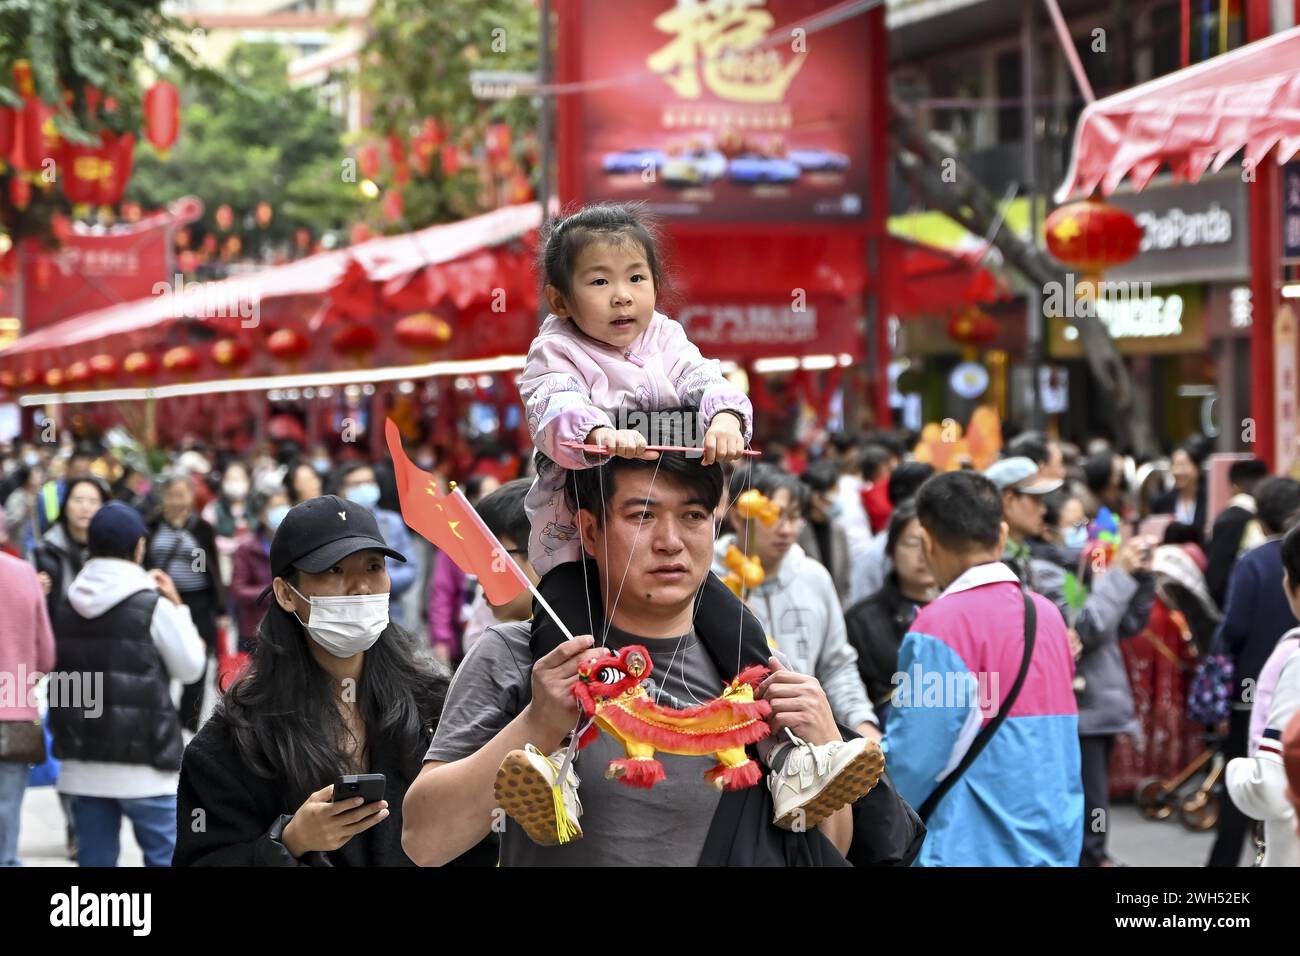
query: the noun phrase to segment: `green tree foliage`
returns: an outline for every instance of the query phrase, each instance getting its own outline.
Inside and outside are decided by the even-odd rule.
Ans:
[[[198,84],[183,89],[180,139],[165,160],[146,144],[137,147],[134,173],[126,195],[147,208],[159,207],[190,193],[204,200],[204,228],[226,238],[215,222],[217,208],[226,203],[236,215],[231,233],[241,237],[245,255],[257,255],[260,246],[284,247],[292,243],[297,228],[307,228],[316,239],[329,230],[344,230],[357,214],[361,199],[354,186],[343,182],[345,152],[341,140],[341,121],[319,103],[313,90],[291,88],[286,77],[287,57],[280,47],[269,44],[249,44],[234,48],[223,71],[233,83],[221,86]],[[265,228],[255,223],[256,208],[263,201],[272,208],[272,220]]]
[[[539,14],[533,0],[441,0],[436,5],[423,0],[375,0],[370,16],[370,36],[363,53],[361,83],[372,109],[366,141],[379,146],[383,159],[383,172],[377,181],[382,189],[400,189],[406,212],[398,223],[384,220],[376,199],[366,217],[371,224],[392,232],[461,219],[510,200],[508,189],[492,188],[517,175],[535,179],[537,106],[535,98],[521,97],[504,100],[475,100],[471,88],[471,71],[537,71],[539,56]],[[460,169],[451,175],[444,170],[440,155],[435,155],[426,174],[412,164],[409,184],[397,184],[386,138],[396,132],[407,148],[429,118],[436,121],[460,155]],[[504,164],[489,164],[485,142],[489,125],[504,122],[512,131],[510,155]]]

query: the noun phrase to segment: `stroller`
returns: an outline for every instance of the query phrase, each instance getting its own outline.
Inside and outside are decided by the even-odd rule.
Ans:
[[[1151,820],[1167,820],[1177,812],[1184,827],[1195,832],[1209,831],[1217,825],[1226,791],[1224,776],[1226,761],[1223,751],[1226,735],[1217,728],[1206,727],[1205,748],[1182,769],[1169,778],[1150,777],[1139,782],[1134,799],[1143,816]],[[1161,546],[1156,555],[1157,597],[1182,632],[1196,659],[1203,659],[1208,654],[1220,615],[1204,588],[1203,579],[1188,577],[1189,569],[1180,556],[1169,555],[1172,546]]]

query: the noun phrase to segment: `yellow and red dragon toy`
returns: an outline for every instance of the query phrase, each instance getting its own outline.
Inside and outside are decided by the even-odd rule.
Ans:
[[[654,756],[657,751],[689,756],[716,756],[718,763],[703,775],[717,790],[750,787],[761,779],[761,768],[747,755],[745,747],[766,737],[771,731],[764,719],[772,712],[768,701],[754,699],[754,688],[770,673],[760,665],[748,667],[732,680],[719,697],[697,707],[678,709],[656,704],[643,684],[654,666],[646,647],[633,644],[616,653],[608,650],[579,664],[579,681],[572,689],[586,716],[594,720],[578,744],[584,747],[596,738],[598,726],[622,743],[627,757],[609,762],[605,776],[635,787],[650,788],[665,777],[663,766]]]

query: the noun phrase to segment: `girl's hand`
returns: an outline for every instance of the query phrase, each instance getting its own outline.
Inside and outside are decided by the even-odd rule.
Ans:
[[[647,441],[641,433],[635,430],[615,430],[605,427],[601,427],[594,430],[588,437],[589,442],[610,450],[610,455],[628,458],[640,458],[647,461],[656,459],[659,453],[646,450]]]
[[[745,442],[739,419],[730,413],[719,413],[714,418],[705,436],[704,445],[704,453],[701,463],[705,466],[718,462],[731,462],[741,458],[745,449]]]
[[[388,804],[383,800],[363,805],[363,798],[359,797],[332,803],[332,784],[309,796],[282,831],[282,843],[296,858],[309,851],[331,852],[340,848],[358,834],[378,824],[389,816]]]

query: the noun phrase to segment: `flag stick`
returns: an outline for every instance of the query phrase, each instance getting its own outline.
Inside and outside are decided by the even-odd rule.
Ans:
[[[535,599],[550,616],[556,625],[562,632],[568,640],[573,640],[574,636],[569,630],[539,591],[530,581],[528,586]]]

